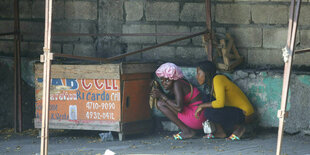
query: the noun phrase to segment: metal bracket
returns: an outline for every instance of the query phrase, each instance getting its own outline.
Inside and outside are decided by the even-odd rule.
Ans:
[[[277,117],[280,118],[287,118],[288,116],[288,112],[287,112],[283,110],[278,110]]]
[[[290,49],[288,49],[287,45],[286,47],[282,49],[283,54],[282,52],[283,60],[285,63],[289,60],[289,56],[293,55],[292,54],[292,50],[291,52]]]
[[[45,62],[46,58],[48,60],[53,60],[53,53],[48,52],[50,51],[50,49],[43,47],[44,54],[40,55],[40,61],[41,63]]]

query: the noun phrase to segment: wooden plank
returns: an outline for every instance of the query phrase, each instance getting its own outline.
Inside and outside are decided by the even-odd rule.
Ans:
[[[63,78],[82,79],[120,79],[120,65],[118,64],[105,64],[103,65],[52,65],[51,68],[51,78]],[[43,65],[39,64],[35,64],[35,74],[36,78],[42,78],[43,76],[42,72],[43,70]]]
[[[107,131],[111,131],[120,132],[120,122],[101,121],[77,121],[59,120],[50,120],[49,123],[49,128],[54,129],[72,129],[77,130],[75,129],[88,130]],[[37,118],[34,120],[35,128],[41,128],[41,120]]]
[[[217,63],[216,66],[217,64],[217,68],[219,68],[221,70],[228,70],[229,68],[229,66],[225,64],[221,63]]]
[[[230,65],[230,61],[228,56],[229,52],[228,50],[227,52],[227,48],[226,43],[224,39],[221,39],[220,42],[221,45],[223,46],[222,51],[223,58],[224,64],[229,66]]]
[[[150,73],[139,73],[135,74],[125,74],[121,75],[121,79],[124,80],[128,81],[131,80],[136,80],[147,79],[145,80],[150,79],[152,79],[152,74]]]
[[[138,73],[150,73],[154,72],[157,68],[157,66],[158,65],[149,63],[143,64],[132,64],[128,63],[130,64],[122,64],[121,70],[121,74],[125,74]]]

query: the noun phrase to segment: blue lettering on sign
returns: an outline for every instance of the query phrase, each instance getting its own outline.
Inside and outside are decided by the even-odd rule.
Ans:
[[[65,86],[71,87],[70,88],[70,90],[77,90],[79,87],[79,85],[76,79],[64,79],[66,80],[66,84]],[[51,84],[53,85],[60,86],[64,86],[63,82],[62,81],[60,78],[54,78],[51,80]],[[43,81],[43,78],[39,78],[36,80],[40,83],[44,82]]]
[[[66,86],[68,86],[73,90],[79,89],[78,88],[78,84],[76,79],[66,79]]]

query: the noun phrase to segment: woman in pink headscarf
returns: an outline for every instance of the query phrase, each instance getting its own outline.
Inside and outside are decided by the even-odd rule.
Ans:
[[[195,112],[198,106],[196,106],[202,103],[202,97],[199,92],[197,88],[193,87],[188,81],[184,79],[183,73],[179,67],[172,63],[165,63],[160,66],[156,71],[156,75],[160,78],[163,88],[169,91],[168,95],[162,92],[158,89],[154,89],[151,93],[152,96],[158,99],[157,106],[162,113],[178,126],[182,130],[177,134],[173,135],[175,140],[180,140],[184,139],[191,138],[195,135],[195,130],[202,129],[202,123],[206,120],[203,113],[202,115],[200,112],[199,119],[195,119]]]

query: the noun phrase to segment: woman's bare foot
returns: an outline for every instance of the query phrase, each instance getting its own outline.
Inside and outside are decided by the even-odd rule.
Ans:
[[[245,132],[246,128],[242,125],[239,126],[239,124],[236,129],[233,133],[234,134],[238,137],[241,138]]]
[[[182,131],[180,134],[180,135],[182,138],[183,139],[188,139],[193,138],[196,134],[197,133],[193,130],[189,130],[187,131]]]

